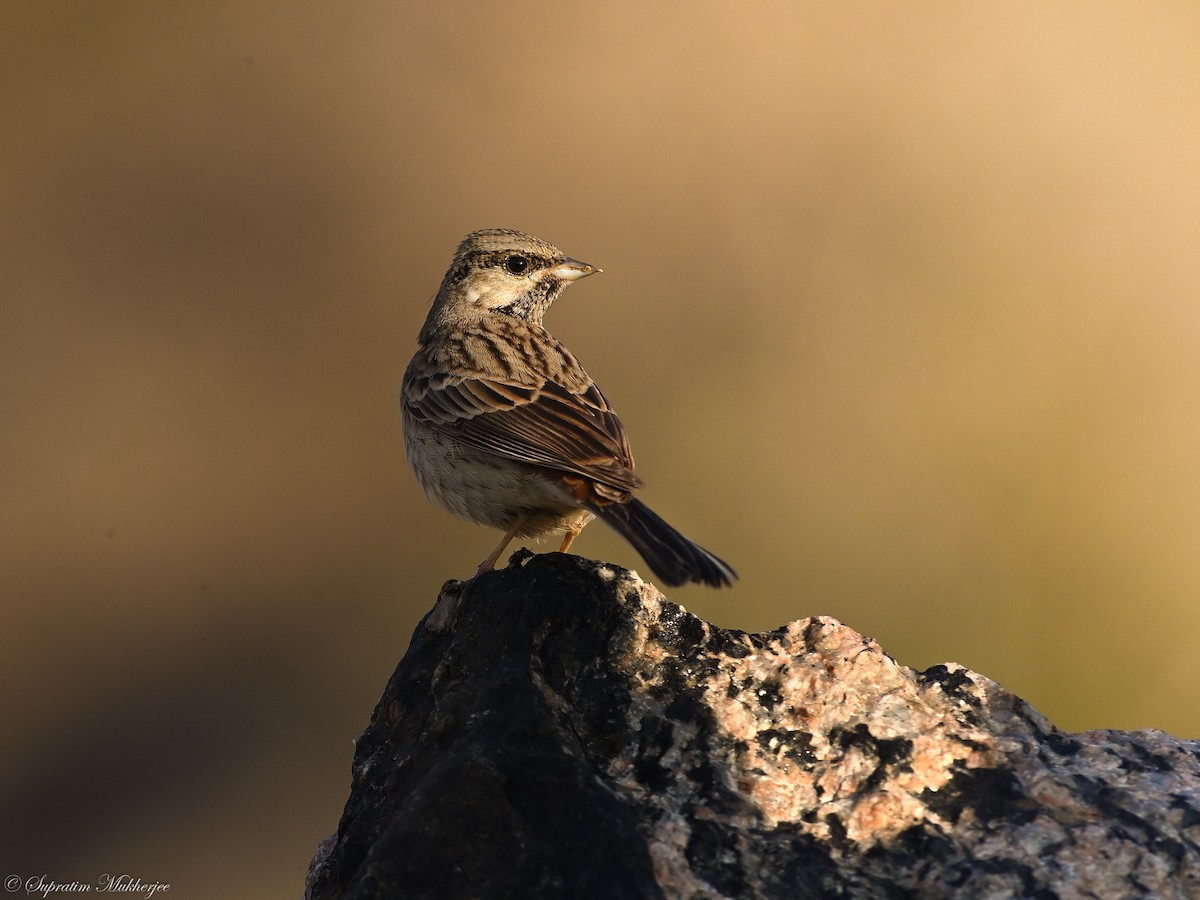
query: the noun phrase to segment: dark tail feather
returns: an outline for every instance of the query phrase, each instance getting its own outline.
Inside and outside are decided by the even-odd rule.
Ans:
[[[628,502],[588,507],[634,546],[659,578],[669,586],[677,586],[689,582],[700,582],[714,587],[729,586],[737,576],[733,569],[716,556],[692,542],[677,531],[640,501],[631,498]]]

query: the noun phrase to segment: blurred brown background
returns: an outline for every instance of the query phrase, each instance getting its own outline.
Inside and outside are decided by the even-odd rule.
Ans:
[[[717,624],[758,631],[815,613],[838,617],[917,669],[952,659],[999,680],[1067,729],[1152,727],[1199,736],[1200,530],[1200,7],[1193,3],[864,6],[835,12],[826,4],[206,3],[9,3],[0,10],[0,257],[3,723],[0,763],[3,873],[89,880],[115,870],[172,884],[170,897],[297,897],[316,842],[335,829],[349,783],[352,742],[442,580],[469,575],[496,537],[429,507],[405,466],[396,395],[417,330],[458,239],[478,226],[525,228],[607,271],[569,291],[547,323],[584,361],[626,420],[654,509],[740,569],[735,590],[678,589],[669,595]],[[597,524],[575,545],[580,553],[645,570],[631,549]]]

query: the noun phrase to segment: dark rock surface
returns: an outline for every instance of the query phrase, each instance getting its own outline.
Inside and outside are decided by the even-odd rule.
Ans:
[[[519,553],[508,569],[445,585],[387,686],[354,756],[352,789],[337,833],[322,844],[309,872],[307,898],[805,898],[1200,897],[1200,744],[1156,732],[1061,733],[1025,703],[989,680],[952,663],[917,672],[895,663],[877,644],[829,618],[809,618],[758,636],[718,629],[694,617],[626,570],[564,555]]]

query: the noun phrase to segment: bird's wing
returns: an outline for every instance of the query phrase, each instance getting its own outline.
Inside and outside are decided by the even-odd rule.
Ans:
[[[635,471],[631,450],[622,424],[597,387],[589,380],[575,390],[548,379],[532,385],[474,373],[467,377],[436,370],[406,379],[403,401],[409,414],[416,420],[452,434],[470,446],[525,463],[577,475],[629,492],[643,485]]]

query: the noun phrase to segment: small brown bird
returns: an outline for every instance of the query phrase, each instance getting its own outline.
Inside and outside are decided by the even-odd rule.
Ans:
[[[547,242],[516,230],[489,229],[471,233],[460,243],[418,338],[420,345],[403,379],[402,406],[407,457],[426,496],[454,515],[505,531],[503,538],[477,571],[491,570],[513,537],[540,537],[563,530],[562,553],[595,515],[609,524],[638,550],[661,580],[672,587],[690,581],[723,587],[737,577],[729,565],[683,536],[632,495],[644,482],[635,472],[630,445],[620,420],[573,354],[541,327],[543,314],[571,282],[602,270],[569,257]]]

